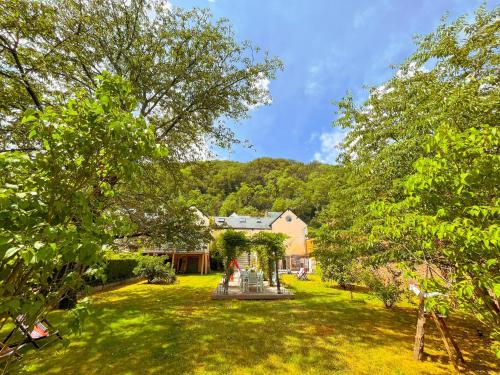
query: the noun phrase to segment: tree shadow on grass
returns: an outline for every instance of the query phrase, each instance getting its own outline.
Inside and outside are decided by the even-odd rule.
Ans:
[[[335,289],[340,290],[345,292],[349,292],[352,290],[353,293],[361,293],[368,294],[369,292],[369,288],[365,286],[355,285],[351,288],[352,287],[346,288],[342,288],[341,286],[337,285],[329,285],[328,287],[332,289]]]
[[[71,337],[69,349],[63,349],[58,345],[38,351],[26,351],[26,358],[22,363],[12,368],[13,373],[65,373],[80,374],[157,373],[161,374],[206,373],[232,373],[252,369],[253,373],[290,372],[318,374],[352,371],[345,352],[356,358],[363,358],[363,354],[376,347],[399,356],[398,360],[411,355],[416,317],[414,309],[396,307],[392,310],[350,303],[342,294],[327,288],[318,288],[310,292],[295,284],[296,299],[281,301],[214,301],[209,298],[218,281],[218,277],[182,277],[177,285],[151,285],[139,283],[94,296],[93,314],[87,323],[81,336]],[[446,373],[451,370],[446,355],[434,328],[430,326],[426,344],[432,351],[429,358],[437,372]],[[54,312],[53,322],[63,328],[66,320],[63,312]],[[386,368],[396,371],[398,364],[387,360]],[[414,373],[420,366],[408,360]],[[491,363],[482,361],[484,369],[491,369]],[[356,347],[356,354],[349,351]]]

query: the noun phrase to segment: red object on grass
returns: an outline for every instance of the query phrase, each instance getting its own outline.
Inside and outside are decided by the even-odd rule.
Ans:
[[[237,266],[236,267],[239,271],[240,269],[240,267],[236,258],[233,258],[229,265],[230,268]],[[230,277],[230,281],[234,281],[234,277],[232,274]]]

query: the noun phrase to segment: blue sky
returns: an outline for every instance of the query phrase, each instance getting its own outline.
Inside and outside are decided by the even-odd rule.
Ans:
[[[389,65],[400,63],[414,51],[413,35],[433,32],[445,12],[451,20],[465,13],[471,14],[483,1],[465,0],[309,0],[171,0],[173,5],[185,8],[198,7],[210,8],[215,18],[226,17],[232,22],[238,41],[249,40],[283,61],[285,68],[269,86],[273,100],[271,106],[262,106],[252,110],[250,119],[242,121],[234,127],[238,136],[249,141],[254,148],[235,147],[230,156],[232,160],[246,161],[264,156],[285,158],[309,162],[316,159],[325,162],[334,163],[337,151],[335,145],[342,139],[343,133],[338,129],[332,128],[332,121],[335,117],[335,107],[332,102],[341,99],[349,89],[358,101],[367,96],[363,85],[378,86],[394,74]],[[219,158],[228,158],[228,151],[222,151]],[[494,7],[493,1],[487,1],[488,8]]]

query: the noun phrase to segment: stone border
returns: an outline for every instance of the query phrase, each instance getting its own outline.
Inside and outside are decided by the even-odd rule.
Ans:
[[[212,294],[212,299],[215,300],[287,300],[295,298],[295,294],[291,292],[281,294],[259,293],[248,293],[226,294],[218,294],[216,289]]]

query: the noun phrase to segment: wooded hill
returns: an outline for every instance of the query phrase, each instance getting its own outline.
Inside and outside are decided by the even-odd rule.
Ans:
[[[260,158],[246,163],[220,160],[202,162],[190,165],[182,170],[182,185],[188,201],[209,215],[229,215],[233,212],[250,215],[261,215],[268,211],[281,211],[290,208],[305,221],[314,225],[316,216],[328,202],[333,178],[339,167],[312,162],[307,164],[285,159]]]

